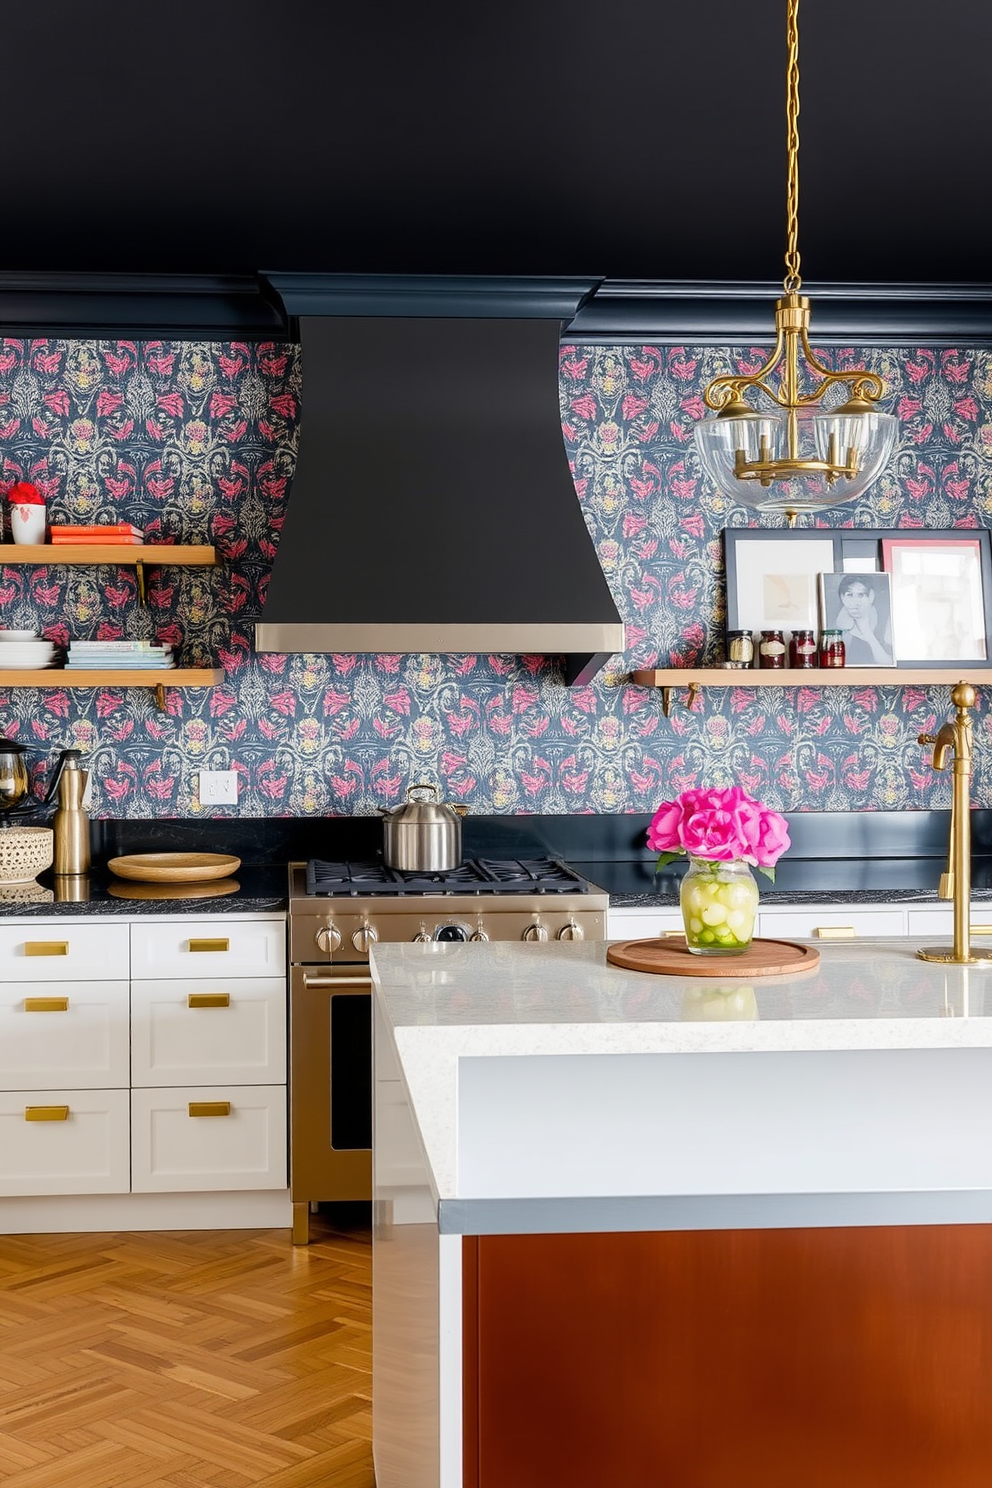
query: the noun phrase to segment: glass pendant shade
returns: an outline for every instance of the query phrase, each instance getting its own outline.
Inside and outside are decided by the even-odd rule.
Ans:
[[[705,472],[719,490],[733,500],[761,512],[793,514],[814,513],[855,500],[882,471],[892,451],[898,422],[894,416],[871,409],[864,411],[843,407],[830,411],[800,407],[792,416],[785,410],[718,415],[696,423],[694,430],[696,447]],[[775,464],[775,471],[760,469]]]

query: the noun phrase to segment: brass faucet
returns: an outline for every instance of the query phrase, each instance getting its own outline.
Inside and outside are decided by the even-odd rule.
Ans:
[[[974,686],[959,681],[952,689],[951,698],[956,710],[954,717],[944,723],[936,735],[920,734],[917,741],[922,745],[933,745],[932,765],[935,770],[945,770],[950,756],[952,772],[952,790],[948,869],[940,878],[940,897],[953,899],[953,946],[917,950],[917,955],[924,960],[967,965],[992,965],[992,956],[972,954],[970,916],[971,870],[970,782],[972,773],[973,731],[969,710],[974,707],[976,696]]]

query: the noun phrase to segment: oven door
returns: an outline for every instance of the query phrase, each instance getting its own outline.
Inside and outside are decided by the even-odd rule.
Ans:
[[[293,1205],[308,1206],[311,1202],[367,1200],[371,1198],[371,978],[367,964],[294,965],[290,973],[290,1186]],[[302,1216],[294,1206],[294,1231],[302,1226]]]

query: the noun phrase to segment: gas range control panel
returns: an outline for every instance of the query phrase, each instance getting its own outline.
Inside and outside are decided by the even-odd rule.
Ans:
[[[523,907],[494,914],[468,912],[424,913],[412,908],[398,913],[392,906],[387,914],[338,912],[292,915],[290,921],[291,960],[296,963],[367,960],[370,947],[377,943],[465,943],[502,940],[532,942],[598,940],[605,939],[605,912],[552,906],[533,909]]]

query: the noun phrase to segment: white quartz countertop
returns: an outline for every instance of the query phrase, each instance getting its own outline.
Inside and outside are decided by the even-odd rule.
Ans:
[[[391,1042],[426,1158],[441,1229],[474,1233],[521,1230],[992,1221],[992,1145],[984,1140],[992,1109],[992,969],[945,967],[916,958],[917,941],[898,939],[821,947],[820,967],[810,976],[744,979],[728,968],[715,980],[629,972],[606,963],[606,944],[427,944],[375,946],[372,961],[381,1020]]]

